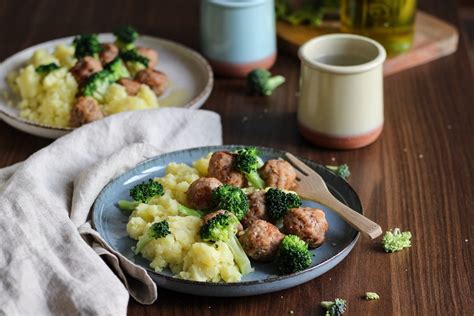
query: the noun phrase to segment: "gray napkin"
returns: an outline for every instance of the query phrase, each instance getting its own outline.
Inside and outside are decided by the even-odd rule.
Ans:
[[[157,298],[156,286],[144,269],[135,265],[109,247],[92,227],[88,220],[91,206],[101,189],[113,178],[142,161],[161,153],[185,148],[209,145],[218,145],[222,143],[220,117],[215,113],[201,110],[164,109],[121,113],[82,127],[34,154],[23,162],[0,170],[0,314],[11,315],[45,315],[49,314],[72,315],[126,315],[129,294],[141,303],[152,304]]]

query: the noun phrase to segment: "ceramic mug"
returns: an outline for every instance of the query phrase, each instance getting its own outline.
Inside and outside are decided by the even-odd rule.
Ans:
[[[384,119],[383,88],[383,63],[387,55],[381,44],[364,36],[345,34],[331,34],[317,37],[307,42],[299,49],[298,54],[301,61],[300,93],[297,117],[299,129],[303,136],[313,143],[319,146],[338,149],[349,149],[363,147],[375,141],[382,132]]]
[[[274,0],[201,0],[201,48],[203,53],[209,60],[215,72],[219,74],[234,77],[244,77],[255,68],[270,68],[276,60],[276,38],[274,4]]]

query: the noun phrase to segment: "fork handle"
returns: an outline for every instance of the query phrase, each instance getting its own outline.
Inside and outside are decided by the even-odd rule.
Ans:
[[[341,202],[331,195],[328,194],[323,196],[318,196],[318,202],[330,208],[340,215],[341,217],[353,227],[360,232],[364,233],[372,239],[379,237],[382,233],[381,226],[359,213],[355,211]]]

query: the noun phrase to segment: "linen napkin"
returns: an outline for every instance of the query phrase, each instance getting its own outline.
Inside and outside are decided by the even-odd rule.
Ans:
[[[109,247],[92,227],[88,220],[91,207],[102,188],[113,178],[142,161],[161,153],[185,148],[209,145],[218,145],[222,143],[220,117],[215,113],[201,110],[169,109],[120,113],[81,127],[34,154],[25,161],[0,170],[0,314],[11,315],[46,315],[50,314],[71,315],[126,315],[129,294],[140,302],[148,305],[157,299],[156,285],[143,268],[138,267]]]

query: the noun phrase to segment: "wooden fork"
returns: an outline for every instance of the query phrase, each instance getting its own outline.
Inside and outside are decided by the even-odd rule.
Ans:
[[[296,170],[298,186],[296,191],[302,198],[320,203],[330,208],[337,213],[347,222],[358,231],[366,234],[373,240],[382,234],[382,230],[380,226],[366,217],[350,208],[341,202],[332,195],[328,189],[324,181],[320,175],[290,153],[286,153],[286,156]]]

